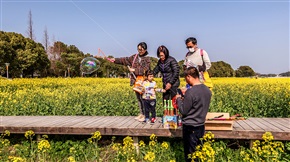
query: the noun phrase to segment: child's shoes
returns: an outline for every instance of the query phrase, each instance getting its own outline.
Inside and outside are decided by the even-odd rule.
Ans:
[[[155,123],[156,122],[156,118],[151,118],[151,123]]]

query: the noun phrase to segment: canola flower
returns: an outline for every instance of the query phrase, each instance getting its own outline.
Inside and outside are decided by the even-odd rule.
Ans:
[[[253,145],[250,151],[244,152],[246,151],[241,151],[240,154],[243,158],[244,161],[279,161],[279,155],[284,152],[284,144],[283,146],[282,142],[276,141],[272,141],[274,138],[271,132],[265,132],[262,137],[263,141],[261,141],[257,140],[253,142]]]
[[[112,146],[112,148],[113,150],[118,151],[120,149],[121,145],[120,143],[114,143]]]
[[[167,150],[169,146],[167,142],[163,142],[161,145],[162,149],[163,149]]]
[[[76,149],[74,148],[76,147],[71,147],[69,150],[70,153],[73,154],[77,153]]]
[[[202,144],[197,146],[196,149],[197,150],[188,157],[192,159],[193,162],[195,159],[199,159],[201,162],[205,162],[205,161],[209,162],[213,162],[215,159],[215,151],[212,146],[213,141],[214,143],[213,137],[214,139],[214,134],[210,133],[212,132],[207,132],[203,137],[201,140],[202,140]]]
[[[118,143],[114,143],[111,148],[116,152],[116,157],[119,157],[115,160],[119,161],[123,161],[122,160],[129,162],[129,161],[132,162],[136,161],[137,152],[133,142],[134,142],[132,138],[133,137],[128,136],[123,139],[123,143],[122,144]]]
[[[143,149],[146,145],[144,141],[142,140],[140,140],[139,143],[139,147],[143,147]]]
[[[32,139],[35,134],[33,134],[35,133],[31,130],[25,132],[25,137],[28,139]]]
[[[214,142],[214,134],[213,133],[209,131],[210,132],[208,132],[203,136],[203,140],[206,141]]]
[[[70,162],[76,162],[75,158],[72,156],[71,156],[66,159]]]
[[[133,141],[134,142],[132,138],[133,137],[128,136],[124,138],[123,141],[123,147],[125,148],[129,148],[133,149],[134,147]]]
[[[152,162],[153,160],[154,162],[155,157],[155,153],[150,151],[148,152],[147,152],[144,158],[144,160]]]
[[[1,146],[0,144],[1,148],[2,146],[6,147],[10,146],[10,141],[7,139],[2,139],[0,140],[1,142]]]
[[[10,131],[9,130],[5,130],[4,133],[1,134],[1,137],[8,136],[10,136]]]
[[[11,81],[1,80],[0,103],[0,107],[2,115],[117,115],[132,115],[130,109],[138,105],[134,99],[135,97],[130,86],[128,84],[128,79],[112,78],[72,78],[68,79],[60,78],[36,78],[32,79],[14,79]],[[290,93],[289,78],[264,78],[260,79],[244,78],[213,78],[214,86],[214,95],[211,102],[210,111],[217,112],[227,112],[234,114],[244,112],[242,116],[261,117],[289,117],[289,103]],[[161,102],[156,104],[157,115],[162,115],[162,106]],[[162,85],[161,78],[156,78],[157,84]],[[181,86],[185,86],[185,81],[182,81]],[[104,106],[105,108],[112,111],[105,111]]]
[[[149,146],[154,147],[157,143],[157,136],[155,134],[151,134],[149,144]]]
[[[8,159],[12,162],[26,162],[26,159],[20,158],[22,157],[9,156]]]
[[[102,137],[100,132],[99,131],[95,131],[97,132],[94,132],[92,136],[90,136],[92,137],[88,139],[88,142],[91,143],[99,141],[101,138]]]
[[[273,140],[274,138],[271,132],[267,132],[263,134],[262,138],[265,142],[269,142]]]
[[[1,134],[0,139],[0,149],[2,147],[6,147],[10,146],[10,141],[8,139],[4,139],[6,135],[7,136],[10,136],[10,131],[6,130],[5,129],[4,133]]]
[[[50,144],[48,140],[44,139],[42,139],[38,144],[37,148],[38,146],[38,152],[43,152],[43,153],[50,149]]]
[[[151,134],[150,139],[152,141],[157,141],[157,136],[155,134]]]

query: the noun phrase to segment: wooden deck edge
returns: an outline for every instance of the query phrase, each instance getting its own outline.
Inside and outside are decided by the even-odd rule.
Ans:
[[[96,131],[100,131],[101,135],[116,136],[134,136],[132,137],[141,136],[149,136],[153,134],[160,137],[182,137],[182,129],[178,128],[179,129],[165,129],[167,128],[161,129],[160,128],[154,129],[149,129],[145,130],[141,128],[139,129],[133,129],[111,128],[82,128],[60,127],[48,127],[50,128],[42,127],[21,127],[23,128],[15,127],[0,127],[0,132],[8,130],[13,134],[24,134],[26,131],[31,130],[36,134],[45,134],[49,135],[52,134],[75,135],[90,135]],[[223,130],[208,130],[205,132],[211,132],[214,134],[214,138],[219,139],[234,139],[257,140],[262,140],[262,136],[266,131],[235,131],[227,130],[229,131]],[[274,137],[274,140],[290,141],[290,132],[271,132]]]

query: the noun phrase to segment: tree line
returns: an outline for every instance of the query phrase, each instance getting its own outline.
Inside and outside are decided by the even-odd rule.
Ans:
[[[74,45],[67,45],[60,41],[54,42],[52,46],[48,46],[45,40],[43,44],[35,42],[32,34],[30,34],[31,38],[27,38],[20,34],[13,32],[8,32],[0,31],[0,73],[2,76],[6,76],[7,71],[5,63],[9,63],[8,70],[9,76],[14,78],[21,77],[77,77],[82,76],[82,72],[80,70],[80,63],[85,57],[94,56],[88,53],[85,54]],[[233,69],[230,64],[222,61],[212,62],[212,66],[209,70],[210,77],[246,77],[255,76],[256,74],[252,68],[248,66],[241,66],[236,70]],[[125,66],[115,64],[108,61],[102,57],[97,57],[101,64],[100,68],[95,72],[86,76],[109,77],[127,77],[129,72]],[[158,60],[157,58],[151,57],[151,70],[157,65]],[[181,70],[180,75],[183,76],[183,69],[182,67],[184,60],[178,62]],[[46,29],[45,35],[47,35],[47,31]],[[284,74],[289,75],[289,72]]]

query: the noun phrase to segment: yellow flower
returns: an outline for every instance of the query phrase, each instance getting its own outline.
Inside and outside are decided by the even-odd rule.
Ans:
[[[262,137],[265,141],[266,142],[272,141],[274,138],[271,132],[268,132],[264,133]]]
[[[210,141],[214,138],[214,134],[212,132],[208,132],[204,135],[203,139],[206,141]]]
[[[120,146],[120,144],[118,143],[114,143],[112,147],[113,150],[118,151]]]
[[[70,153],[74,154],[75,153],[77,152],[75,148],[73,147],[70,148]]]
[[[10,141],[7,139],[3,139],[5,140],[1,140],[1,144],[6,147],[8,147],[10,145]]]
[[[9,159],[13,162],[26,162],[26,159],[23,159],[20,157],[9,156],[8,159]]]
[[[40,151],[45,152],[50,148],[50,142],[49,144],[48,140],[44,140],[46,139],[42,140],[38,143],[38,149],[39,153]]]
[[[151,162],[154,161],[155,157],[155,153],[153,152],[149,152],[151,151],[147,152],[147,153],[144,158],[144,160],[147,160]]]
[[[35,135],[33,131],[31,130],[25,132],[25,137],[28,139],[33,139],[31,138]]]
[[[163,142],[161,145],[162,148],[167,149],[169,148],[167,147],[169,147],[167,142]]]
[[[91,138],[93,139],[100,140],[101,138],[102,137],[100,132],[99,131],[95,131],[97,132],[94,132]]]
[[[146,145],[142,139],[139,143],[140,148],[141,147],[145,147]]]
[[[69,158],[68,156],[68,161],[71,162],[76,162],[75,158],[71,156]]]
[[[6,130],[5,129],[4,136],[10,136],[10,131]]]
[[[43,135],[41,136],[45,139],[48,139],[48,135]]]
[[[153,134],[150,136],[150,140],[153,141],[157,141],[157,138],[155,134]]]
[[[150,141],[149,144],[149,146],[155,146],[156,144],[156,142],[154,141]]]
[[[127,136],[127,138],[126,136],[123,140],[123,144],[125,148],[134,148],[133,142],[134,142],[132,138],[132,137]]]

